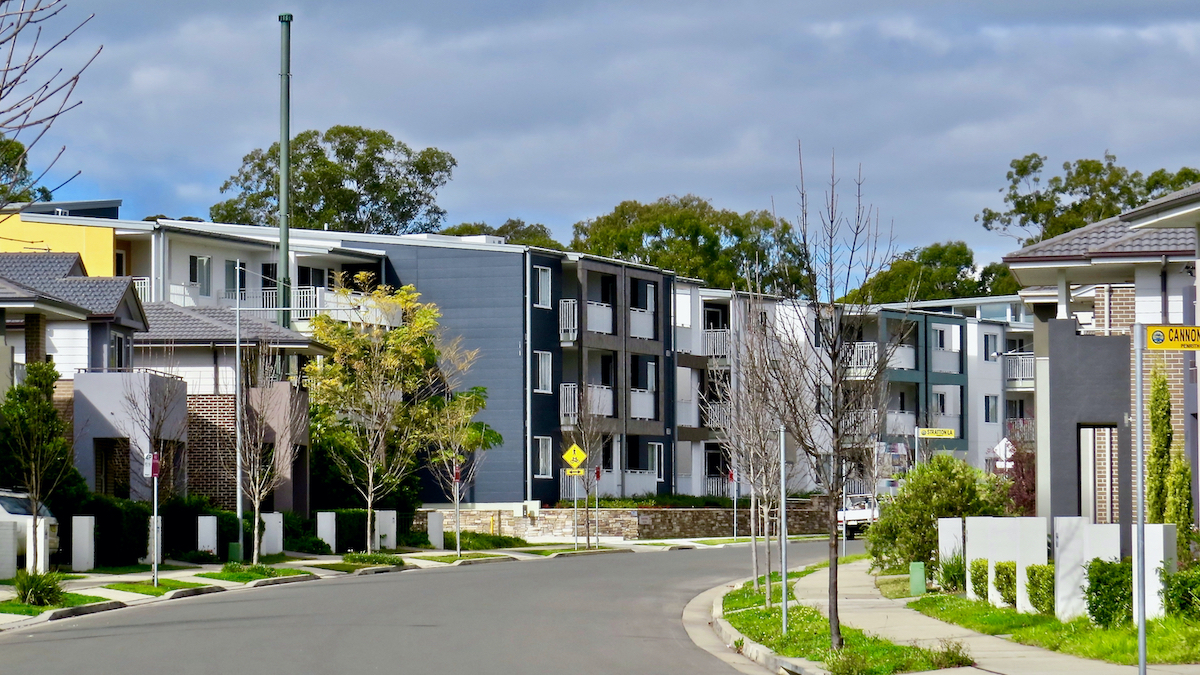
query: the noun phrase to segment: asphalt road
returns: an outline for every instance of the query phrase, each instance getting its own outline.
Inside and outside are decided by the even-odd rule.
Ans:
[[[684,605],[698,593],[735,578],[749,576],[749,552],[745,546],[718,550],[695,550],[594,556],[506,563],[345,578],[210,595],[44,624],[34,628],[0,633],[0,674],[124,675],[161,672],[180,675],[220,673],[354,675],[370,673],[431,673],[436,675],[646,673],[729,674],[735,671],[691,643],[680,620]],[[825,542],[802,542],[789,545],[789,563],[797,565],[825,558]]]

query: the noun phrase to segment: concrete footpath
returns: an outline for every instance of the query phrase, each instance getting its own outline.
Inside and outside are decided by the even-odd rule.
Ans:
[[[1091,675],[1129,675],[1137,672],[1136,666],[1123,666],[1095,660],[1081,658],[1021,644],[999,637],[985,635],[928,617],[906,606],[907,601],[884,598],[876,587],[866,560],[839,567],[839,611],[843,624],[869,632],[897,643],[937,648],[942,640],[953,640],[963,643],[977,663],[976,668],[964,668],[938,672],[988,672],[1000,675],[1053,675],[1061,673],[1087,673]],[[828,604],[828,569],[822,569],[797,581],[793,592],[797,601],[818,608],[825,614]],[[1200,664],[1151,665],[1147,672],[1165,675],[1200,675]]]

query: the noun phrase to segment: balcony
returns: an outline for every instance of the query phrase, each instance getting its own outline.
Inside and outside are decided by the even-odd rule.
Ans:
[[[728,358],[731,351],[731,330],[726,328],[724,329],[708,329],[703,332],[703,343],[704,355],[709,357]]]
[[[841,434],[848,436],[867,436],[876,432],[878,424],[878,411],[873,409],[847,410],[840,420]]]
[[[723,430],[729,428],[731,421],[731,410],[729,402],[715,402],[711,403],[701,403],[701,409],[703,416],[703,422],[705,427],[711,429]]]
[[[715,497],[726,497],[731,496],[731,488],[732,484],[728,476],[705,476],[705,491],[704,496]]]
[[[962,436],[960,425],[960,415],[954,414],[936,414],[934,417],[934,424],[936,428],[945,429],[952,429],[955,433],[955,438],[961,438]]]
[[[142,302],[151,302],[150,289],[150,279],[146,277],[134,277],[133,280],[135,291]]]
[[[560,333],[560,342],[565,345],[573,342],[577,339],[578,333],[578,308],[577,299],[560,299],[558,317]]]
[[[912,436],[915,434],[916,422],[916,412],[906,411],[889,410],[887,414],[887,434],[899,436]]]
[[[560,383],[560,422],[562,426],[568,427],[572,427],[578,423],[578,385],[575,383]]]
[[[592,301],[587,301],[587,326],[589,331],[606,334],[614,334],[613,308],[610,304]]]
[[[1034,388],[1035,368],[1035,356],[1030,353],[1011,353],[1004,355],[1004,370],[1007,387],[1014,389],[1030,389]]]
[[[865,379],[870,378],[877,374],[878,364],[878,344],[874,342],[854,342],[852,348],[846,370],[846,376],[851,379]]]
[[[913,370],[917,368],[916,347],[912,345],[900,344],[894,347],[889,357],[888,367],[892,369]]]
[[[932,353],[931,364],[933,372],[958,374],[962,372],[961,367],[961,352],[942,349],[934,349]]]
[[[630,389],[630,418],[649,420],[656,419],[655,413],[656,401],[656,392],[642,389]]]
[[[629,333],[631,337],[652,340],[655,338],[655,313],[650,310],[633,307],[630,310],[630,322]]]
[[[306,321],[323,312],[341,321],[364,321],[389,325],[399,325],[399,317],[384,316],[384,312],[368,304],[364,306],[364,294],[356,292],[347,294],[322,287],[300,286],[292,288],[291,314],[294,321]],[[239,306],[251,310],[262,309],[262,313],[250,312],[251,316],[261,319],[274,320],[274,311],[279,308],[279,290],[275,288],[266,288],[259,291],[243,290],[239,302],[237,290],[226,290],[218,304],[229,307]],[[176,285],[172,285],[172,302],[186,306],[198,304],[194,302],[176,302]]]

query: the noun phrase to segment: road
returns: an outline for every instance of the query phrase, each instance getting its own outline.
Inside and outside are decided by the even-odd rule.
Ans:
[[[88,675],[252,673],[256,675],[427,673],[439,675],[669,673],[728,675],[734,671],[691,643],[680,620],[684,605],[698,593],[734,578],[749,576],[746,547],[591,556],[493,564],[338,579],[216,594],[70,619],[0,634],[0,673]],[[825,558],[825,542],[800,542],[789,545],[789,562],[797,565]]]

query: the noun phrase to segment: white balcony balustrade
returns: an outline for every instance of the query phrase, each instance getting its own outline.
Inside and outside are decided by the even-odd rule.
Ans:
[[[730,492],[731,484],[727,476],[705,476],[705,496],[714,497],[725,497],[730,496]]]
[[[724,430],[729,428],[731,420],[731,410],[729,402],[714,402],[712,403],[702,403],[701,408],[703,415],[704,426],[711,429]]]
[[[878,374],[879,363],[878,358],[878,344],[874,342],[855,342],[849,355],[846,373],[847,377],[854,379],[870,378]]]
[[[952,429],[955,433],[955,438],[961,438],[960,415],[954,414],[939,414],[934,416],[934,423],[936,428],[945,429]]]
[[[1004,355],[1004,366],[1005,378],[1009,387],[1032,387],[1035,376],[1035,356],[1030,353],[1012,353]]]
[[[614,401],[614,394],[612,386],[588,384],[588,401],[591,412],[595,415],[609,417],[613,416],[615,408]]]
[[[613,308],[610,304],[592,301],[587,301],[587,327],[589,331],[606,334],[614,334]]]
[[[907,436],[911,436],[915,434],[916,422],[916,412],[906,411],[889,410],[887,414],[887,424],[886,433],[890,435]]]
[[[931,364],[933,372],[958,374],[962,372],[961,365],[961,352],[942,349],[935,349],[932,351]]]
[[[139,298],[143,303],[151,301],[150,290],[150,279],[146,277],[134,277],[133,282],[135,290]]]
[[[850,410],[845,412],[840,420],[841,434],[853,436],[866,436],[877,432],[878,416],[878,411],[873,409],[863,409],[861,410]]]
[[[731,333],[730,329],[706,329],[703,334],[703,340],[704,356],[726,358],[730,355],[731,347]]]
[[[652,391],[641,389],[630,389],[630,417],[637,419],[655,419],[655,405],[656,393]]]
[[[570,298],[564,298],[559,300],[559,312],[558,317],[560,333],[560,342],[565,343],[574,342],[578,336],[578,304],[576,299]]]
[[[911,370],[916,369],[917,365],[916,352],[916,348],[912,345],[900,344],[894,346],[889,357],[889,368]]]
[[[397,316],[386,316],[380,307],[365,301],[365,295],[357,292],[345,293],[314,286],[297,286],[292,289],[290,306],[292,319],[298,321],[308,321],[317,314],[326,313],[336,319],[344,321],[363,321],[388,325],[399,325],[401,319]],[[260,319],[275,320],[275,312],[280,306],[279,290],[275,288],[267,288],[260,290],[242,290],[240,302],[235,289],[227,289],[220,300],[221,305],[229,307],[239,306],[245,310],[262,310],[262,313],[250,311],[250,315]]]
[[[629,331],[631,337],[643,339],[654,339],[655,335],[655,313],[650,310],[633,307],[630,310],[630,324]]]
[[[560,383],[560,422],[562,426],[573,426],[577,424],[578,420],[578,385],[575,383]]]

